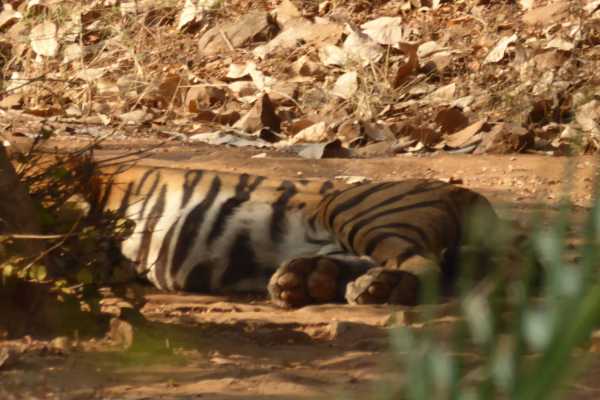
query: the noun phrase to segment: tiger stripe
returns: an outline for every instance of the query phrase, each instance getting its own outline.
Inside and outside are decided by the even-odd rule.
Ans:
[[[221,188],[221,181],[219,177],[215,176],[212,181],[210,188],[205,198],[190,211],[185,218],[178,238],[173,257],[171,272],[173,276],[176,276],[187,258],[199,232],[199,228],[203,225],[205,217],[208,211],[212,206]]]
[[[273,242],[276,243],[280,242],[286,230],[285,221],[285,214],[289,201],[298,193],[293,183],[289,181],[283,181],[277,190],[283,193],[272,203],[272,213],[270,225],[270,237]]]
[[[469,209],[477,206],[483,209],[491,219],[498,218],[486,198],[475,192],[436,180],[418,179],[395,182],[364,183],[351,185],[327,180],[280,180],[246,174],[234,174],[211,171],[128,166],[102,169],[102,188],[90,191],[98,195],[102,206],[132,220],[135,224],[134,233],[122,243],[123,254],[136,263],[138,271],[146,272],[149,280],[160,289],[209,291],[234,290],[264,290],[266,281],[277,267],[296,258],[317,255],[336,256],[335,265],[341,262],[339,256],[367,257],[382,266],[400,268],[405,260],[417,255],[439,261],[444,250],[457,248],[462,240],[464,219]]]

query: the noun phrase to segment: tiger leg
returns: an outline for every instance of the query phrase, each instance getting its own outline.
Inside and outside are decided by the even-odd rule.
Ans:
[[[320,255],[308,257],[299,257],[283,263],[271,277],[267,288],[272,302],[284,308],[299,307],[309,304],[335,302],[340,302],[344,300],[345,289],[350,282],[374,267],[376,263],[371,259],[350,255]]]
[[[345,297],[349,304],[383,304],[418,305],[424,279],[438,279],[439,273],[439,268],[433,260],[419,255],[413,255],[397,266],[386,265],[385,267],[374,267],[347,285]]]

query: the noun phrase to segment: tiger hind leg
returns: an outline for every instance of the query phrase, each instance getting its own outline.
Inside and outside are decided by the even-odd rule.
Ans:
[[[308,257],[299,257],[283,263],[271,277],[268,285],[268,289],[271,300],[277,305],[286,308],[299,307],[310,304],[338,302],[343,302],[347,285],[377,265],[374,261],[368,258],[349,255],[320,255]]]

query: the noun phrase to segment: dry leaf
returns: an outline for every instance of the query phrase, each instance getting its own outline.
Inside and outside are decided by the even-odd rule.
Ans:
[[[439,88],[427,96],[426,100],[432,103],[448,103],[452,101],[454,97],[456,90],[456,83],[452,83]]]
[[[107,72],[107,68],[86,68],[78,71],[75,75],[75,79],[81,79],[88,82],[92,82],[97,80],[104,76]]]
[[[204,8],[200,6],[196,0],[186,0],[181,12],[178,23],[177,28],[179,31],[193,24],[197,24],[203,19],[204,15]]]
[[[215,112],[211,110],[205,109],[200,109],[196,111],[195,119],[199,121],[203,121],[220,124],[221,125],[226,125],[230,126],[234,124],[240,120],[240,116],[239,112],[235,111],[221,112]]]
[[[534,56],[533,61],[537,70],[540,71],[545,71],[547,70],[561,67],[566,61],[568,59],[569,55],[561,51],[555,50],[548,50]]]
[[[399,43],[400,49],[410,58],[406,63],[399,67],[394,80],[393,87],[396,88],[405,82],[409,76],[415,72],[419,67],[419,60],[417,54],[418,45],[415,45],[407,43]]]
[[[242,100],[242,98],[250,97],[252,104],[255,100],[255,98],[258,91],[256,87],[253,82],[249,81],[236,81],[238,82],[233,82],[228,85],[228,87],[238,98],[238,99]]]
[[[584,10],[589,14],[591,14],[593,13],[600,8],[600,0],[590,0],[587,5],[584,6]],[[1,28],[1,24],[0,26]]]
[[[385,45],[396,45],[401,42],[407,40],[404,36],[404,31],[402,25],[402,17],[381,17],[374,20],[369,21],[361,25],[364,34],[368,35],[371,39],[380,44]]]
[[[361,32],[352,31],[345,40],[342,47],[350,59],[360,63],[362,66],[366,66],[373,62],[377,62],[383,55],[383,50],[377,43]]]
[[[6,60],[10,60],[12,58],[13,50],[13,46],[10,42],[0,40],[0,59]]]
[[[456,132],[464,128],[468,125],[468,119],[463,113],[460,109],[454,107],[441,110],[436,116],[435,121],[441,128],[442,133],[451,134]]]
[[[351,71],[343,74],[337,79],[332,90],[332,94],[347,100],[351,98],[356,92],[358,88],[358,75],[356,71]]]
[[[432,92],[436,89],[435,85],[427,83],[423,81],[422,82],[418,82],[413,85],[411,84],[407,91],[408,94],[415,97],[422,97],[422,96]]]
[[[20,93],[14,93],[16,94],[11,94],[6,96],[0,100],[0,108],[5,109],[11,109],[20,108],[23,104],[23,95]]]
[[[341,48],[333,44],[329,44],[319,48],[319,58],[322,63],[327,66],[344,66],[348,61],[348,56],[346,52]]]
[[[449,147],[454,148],[461,148],[472,144],[480,141],[481,137],[478,134],[487,122],[485,118],[472,124],[458,132],[447,136],[445,140],[445,144]]]
[[[334,179],[343,181],[344,182],[348,184],[358,184],[370,182],[371,180],[370,178],[363,176],[353,176],[343,175],[339,175],[334,177]]]
[[[582,133],[581,130],[574,128],[570,125],[567,125],[563,131],[560,134],[558,139],[569,140],[578,141],[576,140],[581,140]]]
[[[129,125],[140,125],[148,120],[153,116],[142,109],[138,109],[125,113],[119,114],[118,117]]]
[[[345,158],[350,156],[350,151],[344,148],[339,140],[337,139],[327,143],[317,143],[301,146],[302,148],[298,153],[301,157],[309,159],[334,158]]]
[[[569,1],[559,1],[557,2],[548,4],[544,6],[535,8],[530,10],[523,15],[523,22],[529,25],[543,24],[548,25],[552,24],[560,19],[569,9]]]
[[[409,147],[405,149],[407,152],[414,153],[422,153],[426,148],[426,147],[423,143],[419,141],[413,146]]]
[[[341,24],[322,19],[312,22],[304,18],[296,18],[288,22],[284,30],[266,44],[257,47],[253,50],[253,54],[259,58],[264,59],[275,52],[282,52],[288,50],[292,50],[300,46],[314,44],[320,46],[337,43],[343,34],[343,28]]]
[[[239,79],[250,76],[250,70],[256,70],[256,63],[250,62],[246,64],[237,64],[233,63],[229,65],[228,71],[226,77],[230,79]]]
[[[215,145],[230,145],[236,147],[254,147],[261,148],[272,147],[272,144],[252,135],[243,134],[238,132],[235,133],[218,131],[220,132],[212,132],[195,134],[189,137],[189,142],[200,142]]]
[[[340,124],[338,128],[336,133],[336,137],[341,140],[344,145],[351,147],[355,145],[359,142],[364,140],[364,135],[361,128],[361,125],[357,123],[353,120],[346,120]]]
[[[16,351],[12,348],[2,347],[0,350],[0,370],[5,369],[12,368],[14,364],[18,362],[19,358]]]
[[[482,141],[475,151],[475,154],[487,153],[490,154],[505,154],[522,151],[533,146],[534,140],[534,136],[532,132],[518,125],[507,123],[498,123],[488,132],[483,134]]]
[[[63,48],[63,59],[62,63],[65,64],[77,60],[81,60],[83,55],[83,49],[78,43],[73,43],[68,45]]]
[[[184,104],[186,105],[186,110],[190,112],[198,112],[200,109],[213,107],[224,102],[226,98],[226,93],[223,88],[207,85],[199,85],[190,87],[186,95]]]
[[[199,7],[200,7],[205,10],[210,10],[219,8],[222,4],[224,0],[197,0],[198,2]]]
[[[277,22],[281,27],[285,26],[287,22],[294,19],[302,17],[301,11],[289,0],[283,0],[275,9],[274,11]]]
[[[24,110],[24,112],[33,115],[40,117],[48,118],[49,117],[62,115],[64,114],[64,110],[60,107],[38,107],[34,108],[29,108]]]
[[[256,11],[244,15],[237,21],[217,25],[203,34],[198,41],[198,47],[201,53],[205,55],[212,55],[230,51],[245,45],[260,37],[268,37],[270,32],[273,28],[268,13],[261,11]]]
[[[467,96],[465,96],[457,99],[451,102],[450,105],[452,107],[457,107],[460,109],[464,110],[468,108],[473,102],[475,98],[471,95]]]
[[[252,80],[255,85],[258,89],[262,91],[267,90],[272,87],[276,83],[275,79],[265,75],[260,71],[256,69],[254,69],[249,72]]]
[[[127,74],[119,77],[116,82],[123,97],[126,98],[131,97],[129,98],[137,97],[146,89],[146,85],[140,81],[136,74]],[[104,73],[103,69],[96,69],[98,73]]]
[[[367,121],[361,121],[360,126],[362,127],[362,131],[366,137],[372,141],[377,141],[375,142],[384,141],[391,141],[395,139],[395,136],[388,125]]]
[[[323,142],[329,138],[327,126],[325,122],[321,121],[306,128],[297,133],[294,137],[294,142]]]
[[[228,72],[226,77],[230,79],[239,79],[245,77],[250,76],[255,86],[260,90],[264,90],[268,87],[271,87],[275,82],[273,78],[264,75],[261,71],[257,69],[256,64],[252,62],[248,62],[248,63],[244,65],[236,64],[230,64]]]
[[[410,136],[402,136],[397,139],[396,143],[393,144],[391,149],[393,153],[403,153],[409,151],[408,149],[416,143],[416,140]]]
[[[320,65],[317,63],[312,61],[308,55],[302,55],[299,59],[295,61],[292,68],[295,73],[302,76],[309,76],[314,77],[319,74],[320,74],[321,70]]]
[[[574,43],[564,40],[560,38],[555,38],[546,44],[545,48],[553,48],[564,51],[569,51],[573,50],[575,46]]]
[[[96,84],[96,92],[97,96],[96,100],[114,100],[119,96],[120,92],[119,88],[115,81],[111,79],[107,79],[101,78],[95,82]]]
[[[435,67],[434,70],[439,72],[443,72],[451,63],[453,60],[452,52],[448,51],[442,51],[433,55],[424,66],[424,69]]]
[[[122,320],[118,318],[113,318],[110,322],[110,329],[108,335],[111,340],[118,346],[125,350],[129,349],[132,347],[134,340],[134,331],[133,327],[129,322]]]
[[[294,106],[298,103],[295,102],[298,92],[298,84],[291,82],[278,82],[266,92],[269,94],[271,102],[278,107],[283,106]]]
[[[155,97],[156,102],[159,107],[165,108],[173,105],[178,106],[184,103],[182,85],[186,85],[184,78],[177,74],[173,73],[166,75],[159,84],[156,90],[150,94]]]
[[[352,153],[358,157],[368,158],[379,157],[388,157],[393,155],[397,151],[395,150],[396,142],[394,141],[384,141],[371,143],[357,148]]]
[[[413,138],[417,139],[419,143],[420,143],[429,148],[430,148],[439,143],[442,137],[441,132],[435,130],[428,127],[416,127],[412,134],[413,134]]]
[[[241,119],[234,124],[234,127],[249,133],[256,132],[264,128],[268,128],[275,132],[281,132],[281,120],[275,111],[274,106],[270,100],[269,96],[267,94],[263,94],[260,100],[255,103],[251,110],[246,113]]]
[[[47,12],[48,10],[48,5],[44,3],[49,3],[51,4],[60,2],[60,0],[49,1],[39,0],[29,0],[27,3],[27,11],[30,16],[33,15],[39,15],[43,12]]]
[[[522,9],[527,10],[528,10],[532,9],[534,4],[535,0],[519,0],[518,2]]]
[[[496,46],[490,52],[485,59],[483,63],[485,64],[498,62],[503,59],[507,48],[509,45],[517,41],[517,35],[516,33],[511,36],[500,39]]]
[[[4,31],[6,30],[15,23],[20,20],[24,16],[19,12],[14,10],[11,4],[7,4],[3,4],[3,8],[0,12],[0,31]]]
[[[593,100],[584,104],[577,108],[575,115],[577,122],[583,130],[597,135],[600,134],[600,124],[596,121],[600,121],[600,101]]]
[[[304,117],[295,120],[288,125],[286,130],[286,134],[290,136],[296,135],[297,133],[306,128],[315,124],[316,123],[315,119],[308,117]]]
[[[530,93],[536,96],[543,95],[549,92],[556,84],[555,79],[555,75],[554,71],[550,70],[549,71],[545,71],[542,75],[537,77],[539,78],[535,82],[535,84]]]
[[[68,353],[72,350],[73,346],[72,341],[68,337],[64,336],[58,336],[51,340],[48,346],[49,350],[56,354],[63,354],[63,355]]]
[[[418,58],[421,59],[432,55],[441,51],[444,51],[448,49],[444,47],[443,47],[436,42],[434,41],[429,41],[423,43],[418,46],[417,53]]]
[[[31,45],[33,50],[36,54],[48,57],[55,57],[58,51],[59,44],[56,38],[57,28],[55,24],[51,22],[45,22],[35,26],[31,31],[30,35]]]

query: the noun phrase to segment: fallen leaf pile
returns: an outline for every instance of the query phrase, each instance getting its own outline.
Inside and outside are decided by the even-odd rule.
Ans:
[[[7,134],[35,136],[41,124],[67,137],[100,137],[108,132],[116,138],[169,137],[179,141],[287,150],[308,158],[335,157],[367,157],[426,152],[489,153],[534,152],[552,154],[596,152],[600,147],[600,0],[494,2],[481,0],[298,1],[184,0],[96,0],[87,2],[63,0],[9,0],[0,5],[0,125]]]

